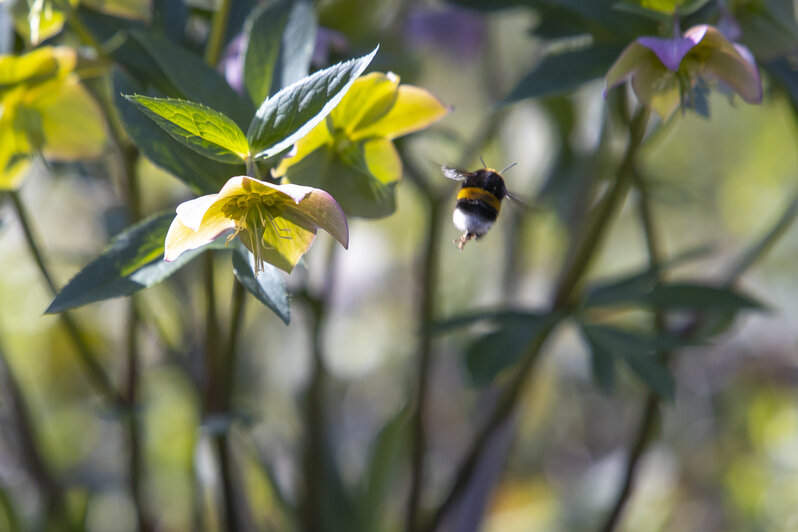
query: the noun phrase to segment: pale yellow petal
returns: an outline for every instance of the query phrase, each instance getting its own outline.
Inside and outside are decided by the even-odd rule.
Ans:
[[[357,129],[350,139],[354,141],[371,137],[382,137],[388,139],[393,139],[425,128],[444,117],[449,111],[448,107],[444,105],[434,96],[424,89],[409,85],[401,85],[398,89],[396,101],[389,111],[380,118],[366,127]]]
[[[398,94],[399,77],[391,73],[386,74],[375,72],[360,77],[355,82],[340,103],[330,114],[330,118],[335,128],[339,128],[351,135],[357,129],[369,126],[389,112],[396,102]]]
[[[218,216],[211,218],[208,222],[203,224],[198,231],[193,230],[185,225],[177,215],[171,224],[167,233],[165,241],[165,247],[164,260],[171,262],[178,258],[183,252],[198,248],[211,242],[226,232],[235,229],[235,224],[233,220]]]
[[[296,264],[312,244],[315,238],[315,231],[301,226],[280,216],[276,216],[267,227],[263,237],[264,248],[261,252],[262,259],[283,270],[290,273]],[[246,246],[246,237],[244,240]]]

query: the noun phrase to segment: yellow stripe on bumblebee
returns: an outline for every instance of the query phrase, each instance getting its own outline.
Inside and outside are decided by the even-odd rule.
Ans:
[[[498,213],[500,211],[501,201],[491,193],[479,187],[462,187],[458,193],[457,200],[478,200],[486,203]]]

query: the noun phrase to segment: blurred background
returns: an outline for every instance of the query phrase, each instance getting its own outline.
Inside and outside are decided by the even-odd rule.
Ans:
[[[567,95],[503,102],[517,84],[550,50],[551,42],[535,34],[541,18],[532,5],[483,12],[440,1],[332,0],[317,2],[319,22],[318,67],[382,45],[370,70],[396,72],[404,82],[427,88],[453,110],[442,122],[400,143],[405,162],[428,184],[450,191],[450,204],[440,218],[440,260],[434,304],[438,318],[489,307],[544,307],[563,265],[581,178],[591,179],[604,110],[603,79],[587,83]],[[677,385],[674,403],[661,405],[662,427],[643,455],[637,481],[619,530],[785,531],[798,529],[798,405],[796,401],[798,320],[798,231],[793,227],[740,279],[739,288],[767,304],[766,312],[740,314],[729,329],[710,343],[681,350],[670,361]],[[128,492],[125,435],[116,412],[104,405],[89,386],[56,316],[42,315],[52,298],[30,254],[15,214],[7,201],[0,204],[0,344],[4,362],[0,392],[0,529],[11,529],[15,514],[20,523],[35,523],[43,510],[41,495],[24,459],[27,443],[18,433],[9,391],[11,374],[26,400],[30,423],[44,459],[66,489],[68,505],[90,531],[136,530],[136,514]],[[616,498],[647,391],[640,382],[622,371],[614,395],[603,394],[592,379],[587,349],[577,331],[566,325],[546,345],[537,371],[505,436],[491,451],[498,462],[484,482],[495,487],[465,515],[479,521],[447,523],[453,530],[522,531],[594,531]],[[765,76],[765,102],[755,106],[713,92],[710,118],[680,112],[655,130],[644,146],[640,165],[653,184],[654,213],[667,257],[699,248],[704,252],[672,269],[670,276],[720,282],[738,257],[776,222],[790,202],[798,173],[798,134],[792,101]],[[416,370],[421,254],[428,232],[426,198],[407,175],[398,189],[397,213],[380,220],[350,220],[351,239],[348,251],[336,254],[334,290],[323,333],[328,439],[344,485],[355,490],[367,470],[373,443],[386,424],[410,405]],[[196,383],[202,338],[203,302],[201,264],[192,264],[172,279],[139,294],[140,408],[143,441],[145,505],[158,530],[215,530],[212,503],[217,475],[209,442],[214,420],[204,419]],[[312,369],[309,306],[295,297],[289,326],[252,299],[246,310],[232,404],[239,415],[232,429],[251,529],[288,530],[303,430],[302,398]],[[115,164],[110,154],[81,164],[34,165],[21,191],[59,288],[101,251],[124,223]],[[434,338],[425,502],[444,496],[454,468],[496,390],[473,385],[464,370],[462,354],[480,331],[460,330]],[[494,169],[517,163],[505,176],[508,188],[522,198],[540,199],[531,210],[508,203],[491,233],[460,251],[451,242],[459,236],[449,218],[458,186],[439,175],[440,163],[478,169],[480,156]],[[74,313],[115,383],[124,380],[125,299],[87,305]],[[648,264],[644,239],[632,195],[612,229],[588,277],[598,279],[638,270]],[[137,161],[145,213],[171,208],[192,195],[184,185],[142,158]],[[324,283],[329,235],[321,234],[303,266],[288,278],[289,287],[319,287]],[[385,530],[401,529],[408,475],[400,469],[379,505]],[[233,282],[227,253],[216,255],[216,294],[221,313],[227,312]],[[189,1],[195,34],[204,35],[212,2]],[[6,22],[13,3],[0,3]]]

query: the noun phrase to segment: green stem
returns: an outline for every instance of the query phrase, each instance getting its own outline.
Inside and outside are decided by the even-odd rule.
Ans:
[[[552,300],[551,313],[555,315],[571,307],[580,283],[601,243],[611,221],[626,197],[636,155],[647,127],[649,112],[641,107],[629,125],[630,136],[626,152],[621,162],[614,184],[596,208],[583,235],[576,243],[576,250],[558,283]],[[549,335],[559,322],[553,319],[537,336],[529,346],[513,379],[504,390],[486,423],[478,433],[457,470],[452,487],[446,497],[423,530],[432,531],[438,527],[446,514],[467,488],[481,456],[495,431],[504,424],[513,412],[526,382],[528,382],[539,353]]]
[[[43,498],[49,522],[53,524],[66,522],[68,518],[66,511],[63,488],[53,474],[41,453],[35,433],[34,425],[31,421],[30,410],[18,382],[7,361],[2,346],[0,346],[0,375],[2,379],[3,387],[8,397],[8,402],[21,444],[19,448],[23,455],[23,460],[29,473],[36,483]],[[13,530],[21,530],[12,503],[7,499],[9,528]]]
[[[317,532],[325,530],[323,497],[326,480],[326,471],[333,464],[327,464],[326,425],[326,416],[324,405],[328,377],[323,360],[323,328],[333,293],[336,268],[337,244],[331,238],[328,243],[326,273],[321,295],[317,298],[305,292],[304,296],[310,311],[310,319],[312,350],[312,362],[310,379],[307,387],[305,413],[305,426],[306,430],[303,460],[304,493],[301,505],[303,529],[309,532]]]
[[[406,523],[406,532],[412,532],[417,529],[422,490],[424,479],[424,456],[426,448],[426,434],[424,422],[428,393],[432,355],[432,336],[427,325],[433,321],[435,313],[440,252],[441,231],[443,226],[440,222],[443,205],[443,195],[432,193],[427,195],[428,203],[426,238],[423,257],[419,272],[421,287],[418,315],[420,334],[417,359],[418,363],[417,369],[418,381],[411,430],[411,476]]]
[[[602,532],[611,532],[617,527],[627,502],[632,493],[634,481],[642,455],[653,436],[659,420],[659,398],[654,392],[650,391],[646,394],[646,399],[634,440],[629,453],[620,489],[605,521],[599,529]],[[639,197],[638,202],[639,215],[642,223],[649,260],[649,266],[658,283],[660,279],[660,266],[662,259],[662,254],[651,208],[651,201],[647,184],[637,171],[632,171]],[[658,310],[653,313],[653,327],[659,335],[666,331],[665,317],[662,311]],[[670,352],[663,351],[656,355],[665,361],[670,357]]]
[[[140,359],[138,343],[138,334],[140,319],[136,304],[137,294],[132,294],[128,302],[126,325],[127,334],[126,345],[126,384],[127,428],[130,457],[128,473],[129,489],[137,516],[138,528],[139,532],[147,532],[155,528],[146,515],[144,488],[142,481],[144,470],[144,458],[141,443],[141,430],[137,401],[139,385]],[[114,145],[119,163],[123,189],[129,217],[132,223],[138,222],[142,217],[142,210],[140,189],[136,171],[136,164],[139,153],[136,147],[127,140],[121,124],[107,98],[90,87],[90,92],[102,110]],[[77,15],[72,15],[70,20],[79,21]],[[89,42],[96,47],[97,43],[93,39]]]
[[[227,27],[232,0],[222,0],[221,4],[217,10],[213,14],[211,25],[211,31],[205,53],[205,62],[214,67],[219,61]]]
[[[602,241],[608,227],[608,223],[617,211],[619,206],[626,197],[634,169],[634,163],[637,152],[646,130],[650,113],[647,108],[641,107],[631,121],[629,142],[612,187],[607,193],[588,220],[586,229],[576,247],[576,251],[567,265],[558,283],[553,305],[557,310],[571,307],[573,296],[578,290],[583,273],[588,269],[597,249]]]
[[[83,334],[69,312],[59,313],[59,319],[66,330],[70,339],[74,344],[88,380],[94,387],[107,401],[111,405],[122,405],[124,401],[115,390],[110,380],[91,349],[85,340]],[[55,296],[58,292],[40,249],[37,239],[34,234],[30,220],[17,190],[9,193],[18,218],[22,227],[26,242],[36,264],[52,295]]]
[[[141,443],[141,432],[138,408],[139,373],[140,369],[138,338],[138,331],[139,319],[133,295],[128,302],[127,315],[126,362],[126,374],[127,428],[130,459],[128,472],[129,490],[137,516],[138,528],[140,532],[148,532],[154,528],[149,521],[145,508],[145,499],[142,481],[144,466],[144,458]]]

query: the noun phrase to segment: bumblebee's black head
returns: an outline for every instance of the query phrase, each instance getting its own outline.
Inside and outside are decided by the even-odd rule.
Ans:
[[[501,175],[493,169],[488,168],[484,168],[476,171],[469,175],[463,182],[462,187],[477,187],[485,190],[490,193],[500,201],[503,200],[507,193],[504,181]]]

